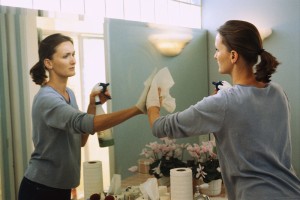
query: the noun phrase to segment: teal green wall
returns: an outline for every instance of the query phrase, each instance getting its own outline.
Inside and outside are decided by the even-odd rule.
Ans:
[[[107,59],[110,72],[112,102],[112,111],[115,111],[126,108],[135,104],[143,88],[143,83],[156,66],[159,70],[167,65],[173,77],[175,84],[171,89],[170,93],[176,100],[176,111],[182,110],[195,103],[208,94],[207,49],[207,35],[206,31],[192,29],[193,39],[184,49],[180,55],[175,57],[166,57],[161,55],[147,39],[151,33],[158,33],[162,31],[150,28],[145,23],[120,20],[110,20],[105,27],[107,39],[108,59]],[[147,143],[158,140],[152,135],[147,116],[145,115],[140,115],[113,128],[113,132],[115,140],[115,157],[116,173],[120,173],[123,179],[132,174],[127,170],[130,166],[137,165],[137,160],[142,157],[138,156]],[[191,137],[193,138],[177,139],[178,143],[199,143],[198,137]]]
[[[218,74],[218,67],[213,57],[215,52],[214,41],[216,33],[216,29],[226,21],[232,19],[239,19],[249,21],[260,27],[272,28],[273,32],[272,35],[263,42],[264,48],[278,58],[281,63],[276,74],[275,73],[272,80],[282,85],[286,92],[289,98],[291,106],[292,121],[291,122],[293,154],[293,161],[294,167],[298,175],[300,175],[300,125],[299,121],[300,117],[300,34],[300,0],[211,0],[202,0],[202,22],[203,28],[208,30],[209,34],[208,38],[209,74],[209,83],[213,80],[229,80],[229,77]],[[212,91],[212,86],[210,86],[210,90]],[[265,108],[269,109],[273,108]]]

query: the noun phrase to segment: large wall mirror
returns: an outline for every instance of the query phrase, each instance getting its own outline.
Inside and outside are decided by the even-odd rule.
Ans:
[[[40,34],[38,30],[42,27],[37,20],[38,14],[36,10],[12,8],[0,6],[0,121],[0,147],[1,151],[0,160],[0,180],[1,186],[0,199],[16,199],[15,195],[32,149],[31,138],[21,134],[26,130],[30,135],[30,108],[33,96],[39,90],[32,82],[28,73],[29,69],[37,60],[37,41]],[[246,8],[241,2],[230,7],[228,12],[222,12],[223,7],[227,5],[227,1],[206,1],[201,7],[203,13],[199,13],[196,7],[193,16],[186,20],[192,22],[198,22],[205,28],[209,30],[207,34],[209,66],[208,72],[200,71],[206,69],[188,65],[196,72],[191,76],[194,80],[197,75],[209,78],[196,80],[208,83],[223,78],[217,71],[217,64],[213,58],[215,30],[228,18],[242,18],[272,28],[273,33],[264,43],[264,47],[277,56],[282,63],[273,79],[286,89],[291,104],[292,112],[292,119],[291,123],[293,150],[293,163],[298,176],[300,171],[299,150],[299,97],[298,87],[299,83],[299,57],[290,52],[299,52],[299,33],[299,12],[296,12],[300,4],[290,2],[283,5],[279,2],[272,4],[276,12],[269,11],[269,2],[260,3],[260,8],[254,10],[258,13],[253,18],[253,12],[249,12],[249,7],[257,8],[257,1],[252,1]],[[193,39],[180,55],[172,58],[166,58],[159,54],[145,39],[145,34],[150,34],[152,30],[139,23],[129,23],[133,30],[128,30],[122,25],[128,23],[116,20],[113,24],[119,24],[119,28],[113,26],[106,30],[112,33],[121,29],[125,31],[126,39],[114,36],[116,42],[131,44],[132,38],[131,34],[138,34],[137,39],[145,45],[149,45],[147,52],[138,52],[143,60],[147,60],[148,68],[141,72],[137,65],[140,65],[139,57],[133,57],[131,66],[127,64],[127,68],[121,68],[118,63],[112,63],[115,67],[111,69],[112,73],[120,68],[122,73],[127,73],[135,70],[140,76],[119,77],[117,72],[115,77],[109,75],[105,77],[110,82],[114,100],[125,96],[114,83],[120,79],[126,87],[134,85],[136,91],[131,93],[132,97],[121,104],[112,105],[108,103],[109,111],[125,107],[134,103],[142,88],[142,83],[154,66],[161,67],[167,64],[175,80],[175,84],[171,91],[179,103],[177,109],[180,110],[209,93],[207,88],[202,83],[196,82],[204,88],[198,93],[192,90],[187,91],[181,81],[179,71],[182,70],[183,74],[187,73],[185,65],[191,63],[190,58],[187,54],[194,53],[193,57],[203,55],[200,50],[196,52],[191,50],[198,40],[194,39],[207,35],[195,30]],[[126,168],[136,164],[141,149],[146,141],[152,141],[156,139],[151,134],[145,117],[140,116],[124,124],[113,129],[116,145],[107,149],[99,148],[96,138],[90,141],[94,143],[88,151],[96,153],[87,159],[92,160],[98,160],[99,152],[104,150],[111,158],[115,158],[114,166],[110,173],[122,173],[124,177],[132,175]],[[45,25],[42,34],[48,34],[47,29],[68,33],[76,31],[63,30],[63,28],[78,27],[82,30],[89,29],[83,35],[77,34],[72,36],[77,38],[79,51],[81,47],[86,48],[84,42],[79,42],[84,37],[88,43],[101,44],[101,49],[94,50],[103,52],[96,55],[101,61],[110,59],[118,61],[114,58],[104,58],[104,37],[103,24],[92,23],[88,28],[84,24],[76,25],[79,18],[77,14],[75,20],[58,20],[65,23]],[[126,136],[133,139],[138,134],[145,135],[145,141],[140,138],[135,144],[134,151],[130,148],[123,159],[117,153],[129,145]],[[135,53],[130,48],[114,56],[122,58]],[[175,22],[180,18],[179,12],[174,12],[170,18]],[[160,13],[167,16],[163,3],[155,7],[160,8]],[[184,90],[188,98],[183,99],[177,94]],[[8,67],[8,59],[18,67]],[[119,48],[118,44],[111,40],[111,45]],[[101,28],[100,33],[93,31],[95,28]],[[13,44],[13,48],[7,48],[7,44]],[[132,130],[138,122],[138,130]],[[189,84],[195,81],[191,79],[185,83]],[[16,134],[12,137],[12,126]],[[91,84],[92,86],[97,79],[92,79]],[[104,186],[110,183],[109,177]],[[161,18],[160,14],[152,17]],[[84,151],[84,156],[91,154]],[[241,12],[233,12],[238,8]],[[83,58],[78,64],[84,63]],[[102,65],[107,67],[109,62]],[[154,1],[140,1],[148,3]],[[98,63],[86,64],[90,66]],[[189,24],[183,21],[183,25]],[[179,64],[173,66],[173,62]],[[124,165],[126,157],[128,161]],[[83,96],[81,101],[85,101]],[[91,55],[88,51],[87,56]]]
[[[30,114],[32,99],[40,87],[33,84],[29,75],[29,70],[37,61],[38,40],[42,39],[51,33],[60,32],[68,35],[73,38],[77,55],[77,74],[74,78],[70,78],[69,85],[76,93],[78,103],[82,110],[86,109],[87,96],[96,82],[110,82],[113,99],[108,105],[107,111],[109,112],[121,109],[135,104],[143,87],[143,83],[154,67],[168,66],[176,84],[170,93],[177,99],[177,110],[181,110],[208,94],[207,57],[206,47],[207,43],[207,32],[194,29],[190,29],[193,38],[181,54],[175,57],[166,57],[160,54],[147,39],[149,35],[159,30],[151,28],[145,23],[131,22],[123,20],[113,20],[105,22],[106,32],[102,31],[104,26],[100,21],[97,26],[74,20],[73,22],[42,17],[37,17],[37,11],[26,9],[5,7],[1,6],[1,41],[2,49],[10,49],[6,45],[13,45],[17,53],[1,52],[1,56],[12,55],[22,55],[19,62],[16,66],[16,72],[20,78],[18,82],[12,82],[12,68],[1,68],[1,81],[7,81],[1,87],[5,93],[1,93],[1,112],[7,116],[12,115],[20,121],[24,118],[23,122],[17,126],[11,125],[10,126],[26,130],[28,137],[20,131],[17,136],[12,137],[12,130],[7,129],[6,124],[10,124],[1,113],[1,143],[2,152],[7,152],[1,158],[1,195],[6,199],[14,199],[25,170],[33,148],[31,140],[31,119]],[[133,174],[127,170],[130,166],[136,165],[141,151],[144,145],[157,139],[152,136],[146,115],[138,117],[112,129],[115,139],[115,145],[108,148],[100,148],[96,136],[89,139],[89,143],[82,151],[82,161],[99,160],[103,161],[103,172],[104,188],[108,188],[112,174],[116,173],[121,174],[123,179]],[[21,43],[7,43],[7,26],[19,28],[12,29],[15,40]],[[17,110],[13,111],[9,109],[15,104],[20,104],[24,105],[20,109],[21,116],[16,116]],[[18,92],[22,94],[19,98],[8,95],[11,87],[19,89],[14,90],[15,96]],[[186,142],[199,142],[199,137],[182,140]],[[6,148],[6,144],[5,137],[11,143],[9,152]],[[132,140],[138,141],[132,148],[128,148]],[[14,98],[12,106],[7,103],[12,100],[7,97]],[[78,188],[83,192],[83,182]],[[14,165],[19,166],[16,168],[10,167]],[[119,38],[120,30],[123,34]],[[23,151],[23,155],[16,153]],[[14,27],[10,22],[14,21]],[[109,35],[110,40],[105,39]],[[1,62],[7,61],[1,58]],[[5,62],[2,66],[8,66]]]
[[[112,83],[111,87],[113,99],[111,102],[111,110],[115,111],[135,104],[143,88],[143,83],[155,68],[160,69],[167,66],[175,83],[170,92],[172,96],[176,99],[176,108],[175,112],[182,110],[195,103],[208,94],[207,53],[207,34],[205,30],[193,29],[187,29],[173,30],[169,28],[168,32],[173,31],[173,33],[184,32],[191,35],[191,40],[178,56],[166,56],[160,53],[148,39],[155,34],[164,34],[165,30],[161,27],[157,27],[147,23],[120,20],[116,19],[107,19],[105,22],[106,48],[108,75],[109,79]],[[114,149],[115,153],[115,172],[120,174],[125,178],[133,174],[127,168],[137,164],[140,154],[147,143],[159,140],[152,135],[147,116],[139,116],[113,128],[115,143]],[[199,143],[199,136],[193,138],[179,139],[178,142]]]

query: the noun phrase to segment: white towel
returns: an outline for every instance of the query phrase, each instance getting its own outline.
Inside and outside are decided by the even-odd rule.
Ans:
[[[174,85],[174,82],[172,77],[167,67],[165,67],[160,70],[157,73],[154,77],[152,81],[150,89],[148,93],[147,100],[147,108],[154,106],[160,107],[160,105],[158,93],[158,88],[162,89],[161,90],[160,96],[162,97],[162,104],[161,106],[165,108],[170,113],[174,111],[176,107],[175,98],[171,97],[170,93],[169,92],[170,88]]]

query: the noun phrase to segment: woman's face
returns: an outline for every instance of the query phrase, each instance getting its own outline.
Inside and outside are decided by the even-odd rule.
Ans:
[[[216,51],[214,55],[214,57],[217,61],[219,68],[219,73],[224,74],[231,74],[231,72],[233,65],[231,61],[231,54],[228,50],[226,46],[223,44],[222,40],[222,36],[218,33],[216,37],[215,42]]]
[[[51,67],[46,67],[50,70],[50,74],[55,75],[62,78],[67,78],[75,75],[75,67],[76,61],[74,55],[75,57],[75,52],[73,44],[71,42],[67,41],[60,44],[56,47],[56,52],[54,53],[50,62]]]

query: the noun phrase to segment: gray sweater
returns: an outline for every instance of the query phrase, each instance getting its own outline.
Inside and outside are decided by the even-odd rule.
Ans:
[[[300,181],[292,171],[291,156],[290,119],[290,110],[288,100],[285,93],[280,86],[274,83],[270,83],[266,88],[259,88],[237,85],[229,89],[221,90],[215,95],[207,97],[183,111],[172,114],[162,117],[155,121],[153,128],[153,134],[158,137],[163,137],[167,136],[177,138],[213,133],[216,139],[218,155],[223,179],[228,195],[228,200],[244,200],[263,199],[267,200],[300,199]]]
[[[93,134],[93,123],[94,115],[90,115],[79,111],[74,94],[71,89],[67,88],[67,91],[70,97],[70,102],[66,102],[63,96],[62,96],[52,88],[48,86],[43,86],[35,96],[32,107],[32,117],[33,131],[32,136],[34,147],[35,148],[31,156],[28,167],[25,173],[25,177],[35,182],[51,187],[65,189],[70,189],[79,185],[80,177],[81,143],[81,133],[88,133]]]

